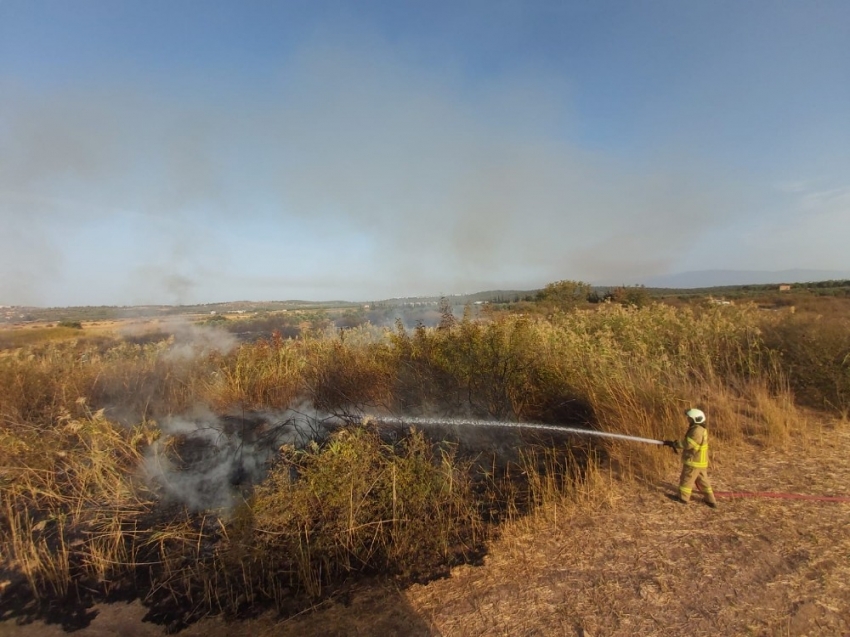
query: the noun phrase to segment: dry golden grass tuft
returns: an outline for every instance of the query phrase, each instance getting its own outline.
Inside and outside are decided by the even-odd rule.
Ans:
[[[9,569],[25,577],[31,592],[37,599],[53,597],[64,598],[70,593],[75,580],[108,582],[111,574],[120,571],[133,562],[134,523],[151,505],[150,493],[133,478],[143,450],[157,434],[155,430],[144,425],[130,429],[116,428],[104,418],[102,410],[93,413],[87,409],[83,398],[78,403],[80,416],[63,413],[54,426],[47,428],[7,421],[0,432],[0,483],[0,557]]]

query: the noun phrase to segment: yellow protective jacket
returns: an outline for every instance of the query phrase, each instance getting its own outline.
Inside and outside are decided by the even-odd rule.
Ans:
[[[685,435],[684,439],[676,442],[676,448],[682,450],[682,459],[684,465],[696,468],[708,468],[708,433],[705,427],[696,424],[692,424]]]

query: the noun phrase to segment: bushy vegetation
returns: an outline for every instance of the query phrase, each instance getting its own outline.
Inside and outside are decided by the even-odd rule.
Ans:
[[[777,352],[779,363],[789,381],[797,402],[811,407],[829,410],[847,416],[850,411],[850,318],[837,313],[829,314],[794,313],[781,320],[770,321],[764,328],[764,344]]]
[[[455,318],[447,305],[438,327],[382,329],[366,324],[339,331],[327,325],[288,339],[279,333],[224,353],[162,339],[133,342],[66,340],[25,345],[0,356],[0,567],[11,584],[3,595],[41,600],[100,599],[117,590],[135,590],[152,609],[192,618],[207,612],[237,613],[258,604],[272,603],[282,612],[296,611],[362,573],[417,578],[481,553],[497,519],[574,492],[602,461],[626,474],[656,475],[674,460],[654,447],[562,441],[562,448],[527,446],[508,462],[486,468],[458,447],[414,432],[387,439],[369,424],[344,428],[305,447],[283,446],[259,484],[241,489],[241,504],[226,511],[195,510],[167,503],[157,484],[143,478],[141,467],[155,448],[175,454],[157,423],[204,405],[219,413],[304,407],[356,421],[375,413],[457,416],[578,425],[654,438],[679,436],[685,407],[703,407],[721,444],[732,444],[744,437],[780,445],[807,423],[796,404],[846,412],[850,403],[850,331],[845,317],[763,311],[755,306],[686,306],[603,303],[577,310],[575,301],[589,290],[558,283],[539,299],[545,310],[533,314],[487,313],[484,319]]]
[[[297,583],[313,596],[320,596],[324,585],[363,569],[388,574],[428,573],[435,567],[479,550],[483,530],[479,511],[469,504],[474,500],[469,463],[459,462],[451,448],[443,446],[437,454],[421,432],[414,432],[394,445],[385,444],[375,432],[365,427],[339,431],[322,447],[315,445],[305,451],[282,450],[282,457],[265,482],[256,489],[250,508],[257,545],[274,562],[282,556],[289,556]]]

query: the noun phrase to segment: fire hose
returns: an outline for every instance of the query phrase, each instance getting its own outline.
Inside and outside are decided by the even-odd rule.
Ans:
[[[565,427],[544,424],[500,421],[452,418],[398,417],[375,417],[369,416],[366,420],[388,425],[403,426],[407,425],[434,426],[444,425],[453,426],[466,426],[490,428],[494,427],[520,429],[530,429],[551,431],[564,434],[585,435],[618,439],[657,445],[663,445],[664,441],[622,434],[603,432],[589,429]]]
[[[531,423],[520,423],[489,420],[407,417],[403,418],[395,417],[370,417],[369,419],[383,424],[394,425],[418,425],[423,426],[456,425],[529,429],[551,431],[559,433],[599,437],[663,446],[666,441],[622,434],[604,432],[588,429]],[[830,502],[850,503],[850,496],[831,496],[790,493],[766,492],[739,492],[715,491],[714,496],[725,498],[764,498]]]
[[[850,497],[844,496],[826,496],[791,493],[763,492],[724,492],[714,491],[715,497],[738,498],[770,498],[796,500],[801,500],[831,502],[839,502],[850,503]]]

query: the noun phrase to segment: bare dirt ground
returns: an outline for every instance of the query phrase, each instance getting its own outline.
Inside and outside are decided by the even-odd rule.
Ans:
[[[411,636],[509,636],[556,635],[587,637],[648,635],[681,636],[721,635],[850,636],[850,503],[771,499],[721,499],[717,511],[702,504],[698,495],[688,507],[671,501],[678,472],[672,463],[665,481],[623,487],[591,504],[562,507],[510,524],[492,547],[483,565],[455,568],[448,578],[399,590],[389,585],[366,585],[345,600],[329,600],[307,613],[283,621],[271,616],[228,624],[217,618],[201,621],[179,634],[189,637],[398,635]],[[792,443],[785,450],[750,448],[716,454],[712,478],[717,491],[765,491],[850,496],[850,429],[845,421],[799,448]],[[81,637],[160,636],[163,628],[140,621],[146,611],[137,603],[96,607],[98,615],[88,627],[74,633]],[[39,622],[21,626],[0,622],[0,637],[59,636],[62,629]]]

